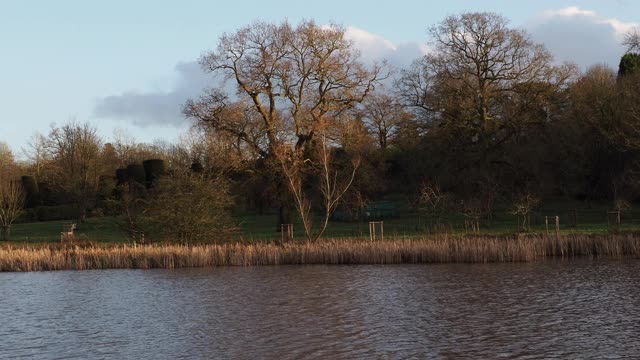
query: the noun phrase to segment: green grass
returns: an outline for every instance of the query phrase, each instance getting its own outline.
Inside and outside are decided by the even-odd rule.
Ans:
[[[11,241],[16,242],[31,242],[35,243],[50,242],[60,242],[60,234],[66,226],[73,221],[67,220],[62,220],[60,221],[53,221],[13,224],[11,231]],[[76,232],[76,238],[85,238],[98,242],[115,243],[128,241],[117,225],[114,218],[110,217],[104,217],[102,218],[90,218],[84,223],[80,224]]]
[[[544,203],[531,217],[531,225],[530,232],[542,234],[546,232],[545,223],[545,216],[549,217],[549,229],[551,233],[555,232],[555,216],[560,216],[560,234],[572,233],[583,234],[605,234],[615,230],[620,231],[640,231],[640,205],[624,213],[622,224],[619,228],[612,225],[607,225],[607,213],[611,208],[608,203],[592,203],[560,201]],[[420,235],[431,232],[434,223],[428,216],[418,214],[407,206],[400,205],[397,209],[397,216],[383,219],[385,236],[411,236]],[[239,222],[244,238],[253,239],[275,239],[281,236],[275,231],[278,226],[276,215],[237,214],[236,218]],[[493,218],[489,221],[481,221],[481,234],[488,235],[506,235],[518,232],[518,228],[515,215],[511,214],[508,207],[496,208]],[[360,222],[330,222],[324,237],[368,237],[368,219]],[[465,216],[458,213],[452,213],[445,215],[440,222],[446,226],[451,234],[465,234],[464,223]],[[300,221],[294,221],[294,236],[299,239],[304,237],[304,230]],[[570,217],[575,210],[575,225],[571,224]],[[321,223],[319,218],[316,223]]]
[[[531,233],[545,234],[544,216],[549,216],[551,234],[555,231],[554,216],[560,216],[561,233],[594,234],[605,234],[613,230],[626,231],[640,231],[640,205],[623,214],[623,223],[619,229],[607,226],[607,212],[610,208],[609,204],[603,203],[588,205],[582,202],[560,202],[545,202],[531,218]],[[420,216],[407,206],[402,207],[402,202],[398,200],[397,216],[383,219],[385,237],[402,236],[417,236],[430,233],[432,221],[424,215]],[[261,215],[240,213],[233,216],[241,228],[241,235],[244,240],[271,240],[278,239],[282,236],[276,230],[278,226],[276,213]],[[70,221],[42,222],[15,224],[12,228],[11,241],[16,242],[27,242],[31,243],[56,242],[60,240],[60,233]],[[102,243],[120,243],[129,241],[117,225],[115,217],[104,217],[102,218],[91,218],[80,226],[76,233],[76,237],[85,238]],[[516,218],[505,208],[498,208],[490,224],[484,221],[481,226],[481,235],[502,235],[513,234],[517,232]],[[368,220],[359,222],[330,222],[324,237],[330,238],[351,237],[359,237],[368,238]],[[449,234],[464,234],[464,215],[451,212],[440,221],[449,228]],[[299,221],[294,221],[294,239],[304,239],[304,233],[302,225]],[[575,209],[577,222],[575,227],[569,226],[569,214]],[[319,218],[316,223],[320,223]]]

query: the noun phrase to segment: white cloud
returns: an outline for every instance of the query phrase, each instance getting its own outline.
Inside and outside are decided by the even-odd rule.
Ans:
[[[174,69],[177,79],[173,87],[166,91],[138,92],[128,91],[118,95],[107,96],[99,100],[94,108],[95,117],[124,120],[141,127],[159,124],[180,126],[187,123],[182,114],[182,106],[189,98],[198,96],[211,82],[212,77],[204,73],[197,62],[183,62],[176,65]]]
[[[569,7],[557,10],[551,10],[547,11],[543,14],[542,18],[546,20],[552,20],[555,18],[572,18],[581,17],[592,24],[610,26],[614,31],[614,33],[617,38],[622,39],[624,35],[635,27],[638,27],[639,23],[635,22],[624,22],[614,18],[606,18],[599,15],[594,11],[584,9],[574,6]]]
[[[569,17],[578,15],[581,16],[588,16],[593,17],[597,16],[594,11],[581,9],[575,6],[571,6],[566,8],[558,10],[549,10],[543,13],[543,18],[551,18],[559,16]]]
[[[345,35],[361,53],[362,60],[367,62],[379,61],[386,58],[390,65],[396,68],[400,68],[406,66],[416,59],[424,55],[428,52],[428,48],[426,44],[414,42],[407,42],[395,43],[381,36],[353,26],[346,27]]]
[[[350,39],[354,42],[355,46],[362,50],[366,49],[369,50],[381,50],[382,52],[389,51],[395,51],[398,47],[390,41],[386,39],[381,36],[371,33],[356,27],[350,26],[346,28],[345,35],[348,39]]]
[[[552,51],[558,61],[568,61],[576,63],[584,68],[597,64],[604,64],[616,68],[620,58],[625,50],[621,44],[624,34],[639,24],[634,22],[626,22],[613,18],[607,18],[594,11],[573,6],[561,9],[546,11],[540,16],[532,20],[527,27],[535,40],[544,44]]]

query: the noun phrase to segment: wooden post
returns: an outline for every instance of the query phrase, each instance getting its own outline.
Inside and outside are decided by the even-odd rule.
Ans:
[[[545,225],[547,237],[549,234],[549,229],[548,216],[545,216]]]
[[[384,236],[383,221],[375,222],[377,221],[372,221],[368,223],[370,224],[369,225],[370,241],[374,241],[377,240],[376,227],[376,225],[379,225],[380,229],[380,236],[381,240],[384,240]]]
[[[285,238],[285,230],[286,232],[286,236],[287,240],[293,240],[293,224],[281,224],[281,239],[284,244]]]
[[[560,226],[559,216],[555,216],[556,233],[556,237],[558,237],[559,236]]]

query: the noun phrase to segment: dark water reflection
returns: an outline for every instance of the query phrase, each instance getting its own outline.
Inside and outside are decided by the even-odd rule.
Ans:
[[[392,266],[299,266],[133,271],[103,271],[0,274],[0,358],[26,357],[67,359],[72,358],[368,358],[505,358],[509,359],[568,358],[640,358],[640,262],[582,261],[521,264]]]

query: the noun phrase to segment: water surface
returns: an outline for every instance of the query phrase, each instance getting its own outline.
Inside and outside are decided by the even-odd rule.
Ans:
[[[367,266],[289,266],[164,270],[118,270],[74,272],[0,273],[0,358],[148,358],[159,359],[192,358],[482,358],[531,359],[546,358],[640,358],[640,260],[622,262],[581,260],[515,264],[466,264]]]

